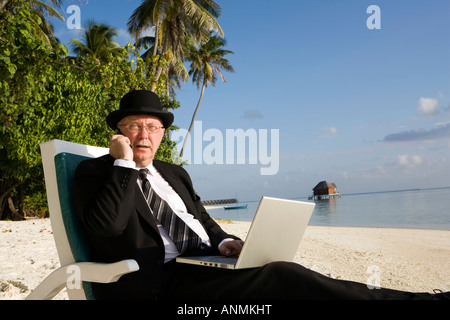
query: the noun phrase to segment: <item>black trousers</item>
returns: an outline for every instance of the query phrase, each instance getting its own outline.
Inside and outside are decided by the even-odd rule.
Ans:
[[[280,262],[274,262],[258,268],[235,270],[231,270],[200,266],[176,263],[174,260],[165,265],[164,278],[164,291],[160,298],[172,300],[261,300],[334,299],[361,300],[369,300],[374,299],[381,300],[394,299],[392,300],[433,299],[433,295],[426,293],[413,293],[381,288],[377,289],[369,289],[366,284],[330,278],[306,268],[296,263]]]

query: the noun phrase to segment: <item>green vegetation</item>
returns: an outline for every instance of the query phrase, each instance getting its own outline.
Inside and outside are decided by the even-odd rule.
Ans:
[[[220,13],[220,7],[213,1],[206,0],[198,1],[165,1],[171,5],[162,6],[160,1],[143,1],[130,18],[129,29],[137,39],[136,46],[130,43],[123,47],[114,42],[115,30],[109,26],[92,22],[86,28],[82,39],[72,39],[71,44],[76,57],[69,56],[69,50],[58,42],[45,18],[49,14],[61,18],[56,9],[39,1],[15,0],[1,0],[0,6],[0,219],[23,219],[24,214],[42,217],[47,215],[46,199],[39,144],[52,139],[59,139],[73,142],[107,147],[112,132],[105,123],[105,116],[117,108],[121,97],[131,89],[147,89],[158,93],[166,110],[179,108],[179,104],[175,99],[175,86],[180,87],[182,81],[187,81],[189,76],[184,65],[187,38],[199,48],[211,39],[222,39],[223,33],[216,20]],[[176,146],[170,139],[170,129],[166,134],[156,157],[169,162]],[[154,39],[141,39],[139,33],[148,26],[155,26],[158,31]],[[52,0],[53,6],[59,7],[59,0]],[[147,51],[141,55],[141,43]],[[215,30],[219,35],[210,34]],[[154,11],[147,11],[150,6]]]

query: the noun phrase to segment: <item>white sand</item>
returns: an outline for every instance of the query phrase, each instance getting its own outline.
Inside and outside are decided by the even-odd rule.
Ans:
[[[308,227],[295,259],[306,267],[334,278],[356,281],[366,283],[376,275],[375,270],[379,270],[381,286],[396,289],[419,292],[432,292],[433,288],[450,292],[450,231],[401,229],[365,228]],[[23,299],[49,274],[60,266],[54,242],[49,219],[16,222],[0,221],[0,299]],[[218,221],[225,230],[244,239],[250,225],[250,222],[236,222]],[[63,290],[55,299],[67,299],[67,295]],[[374,265],[379,269],[369,269]]]

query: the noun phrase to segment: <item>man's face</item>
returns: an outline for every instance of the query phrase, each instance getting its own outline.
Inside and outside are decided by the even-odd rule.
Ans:
[[[132,115],[124,118],[117,124],[123,134],[130,140],[134,156],[133,159],[138,167],[146,167],[151,163],[160,144],[165,130],[162,126],[162,123],[159,118],[148,115]],[[147,128],[150,126],[157,132],[153,133]],[[136,133],[132,130],[133,126]]]

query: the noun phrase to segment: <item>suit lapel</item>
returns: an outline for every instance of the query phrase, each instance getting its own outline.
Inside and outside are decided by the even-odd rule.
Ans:
[[[192,200],[189,192],[185,186],[180,180],[179,178],[175,177],[173,173],[169,170],[168,170],[158,162],[154,160],[153,164],[154,166],[165,180],[166,180],[183,201],[186,207],[188,212],[195,215],[196,211],[195,206]]]
[[[159,236],[159,230],[157,226],[156,221],[142,193],[142,192],[137,183],[135,183],[135,205],[136,209],[139,214],[155,231]],[[114,162],[114,158],[111,155],[107,154],[107,155],[100,157],[102,158],[109,163],[110,167],[112,168]]]

